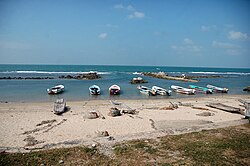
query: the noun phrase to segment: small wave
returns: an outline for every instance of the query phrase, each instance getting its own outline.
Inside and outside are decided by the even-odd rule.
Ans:
[[[73,72],[69,72],[53,71],[54,72],[46,71],[6,71],[4,72],[0,72],[0,73],[9,74],[13,73],[24,74],[87,74],[93,72],[94,72],[101,75],[107,74],[111,74],[111,72],[101,72],[95,71],[83,72],[79,71],[81,72],[75,72],[71,71]]]
[[[136,75],[141,75],[143,73],[139,72],[134,72],[131,74]]]
[[[210,74],[221,75],[250,75],[250,73],[246,73],[232,72],[190,72],[188,73],[197,74],[205,74],[212,75]]]

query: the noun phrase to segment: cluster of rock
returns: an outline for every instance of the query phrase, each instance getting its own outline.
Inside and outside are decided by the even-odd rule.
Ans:
[[[12,80],[10,79],[24,80],[22,79],[28,80],[26,79],[30,80],[32,79],[33,80],[47,79],[55,79],[52,77],[0,77],[0,81],[1,79],[5,79]]]
[[[148,83],[148,81],[144,80],[140,77],[136,77],[138,78],[133,78],[130,82],[131,84],[135,84]]]
[[[74,75],[69,75],[65,76],[63,75],[58,77],[61,79],[71,79],[86,80],[90,80],[97,79],[101,78],[100,75],[99,75],[95,72],[91,72],[82,74]]]
[[[188,82],[198,82],[198,80],[190,79],[191,78],[186,78],[185,75],[181,77],[177,76],[169,76],[167,73],[163,72],[153,73],[155,72],[143,72],[142,74],[146,76],[148,76],[156,78],[171,80],[174,80]]]
[[[245,91],[250,92],[250,86],[249,86],[245,88],[242,90]]]

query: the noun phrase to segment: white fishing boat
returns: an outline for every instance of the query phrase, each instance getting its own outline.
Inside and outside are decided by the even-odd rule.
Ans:
[[[157,93],[153,90],[145,86],[138,86],[137,89],[141,92],[139,93],[145,94],[151,96],[155,96],[156,94]]]
[[[195,94],[196,90],[195,89],[191,89],[178,86],[172,85],[171,86],[171,90],[172,88],[175,92],[183,94],[191,95]]]
[[[53,87],[52,87],[48,89],[47,90],[48,94],[58,94],[63,92],[65,88],[64,85],[58,85]]]
[[[110,95],[119,95],[120,94],[120,90],[121,90],[119,86],[117,85],[112,85],[109,89]]]
[[[66,110],[66,103],[64,99],[57,99],[54,103],[54,114],[59,115],[65,112]]]
[[[194,85],[189,85],[188,88],[193,89],[197,90],[196,91],[196,93],[212,94],[213,92],[213,90],[205,87],[202,87]]]
[[[167,90],[163,88],[157,86],[153,86],[152,89],[153,90],[159,95],[161,95],[165,96],[166,95],[171,96],[171,92],[173,92],[171,90]]]
[[[225,88],[223,88],[211,85],[207,85],[207,88],[211,89],[215,92],[220,93],[228,93],[229,89]]]
[[[93,95],[100,95],[101,90],[99,86],[95,85],[93,85],[89,87],[90,94]]]

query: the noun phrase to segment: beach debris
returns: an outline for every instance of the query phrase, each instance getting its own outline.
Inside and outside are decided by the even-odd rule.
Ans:
[[[136,77],[138,78],[134,78],[129,82],[132,84],[137,84],[148,83],[148,81],[144,80],[140,77]]]
[[[60,161],[57,163],[62,164],[65,162],[63,160],[58,160]]]
[[[202,107],[192,106],[193,109],[204,110],[208,110],[210,109]]]
[[[137,109],[133,109],[127,105],[121,102],[113,101],[111,99],[110,103],[112,104],[113,108],[119,109],[121,112],[119,113],[128,114],[136,114],[139,112],[135,110]]]
[[[234,107],[219,103],[212,103],[205,105],[212,108],[214,108],[228,112],[232,113],[236,113],[243,114],[244,116],[243,110],[240,108],[238,108]]]
[[[23,135],[36,133],[41,131],[46,132],[47,132],[55,127],[59,126],[60,125],[66,121],[68,119],[63,119],[62,121],[58,123],[53,125],[54,122],[55,124],[56,120],[53,120],[43,121],[35,126],[40,128],[36,128],[32,130],[26,131],[23,133],[22,133]]]
[[[214,116],[214,113],[208,112],[204,112],[196,114],[198,116]]]
[[[99,116],[96,111],[90,111],[87,116],[88,119],[95,119],[99,117]]]
[[[155,128],[155,123],[153,119],[149,119],[149,120],[151,123],[151,127],[155,130],[157,130],[156,126]]]
[[[172,105],[168,106],[160,108],[160,110],[172,110],[176,109],[172,107]]]
[[[177,109],[178,108],[178,104],[177,104],[170,102],[172,108]]]
[[[108,131],[97,131],[96,134],[97,132],[98,137],[105,137],[109,136],[109,135]]]
[[[112,136],[109,136],[108,139],[108,141],[112,141],[116,139]]]
[[[54,103],[54,110],[53,108],[54,114],[59,115],[60,115],[67,111],[68,110],[66,106],[66,102],[62,97],[61,99],[57,99]]]
[[[114,107],[110,108],[110,110],[109,115],[113,117],[117,116],[121,116],[121,110],[115,107]]]
[[[35,126],[41,126],[45,124],[51,124],[57,121],[55,120],[57,119],[53,119],[51,120],[47,120],[43,121],[40,123]]]
[[[185,103],[179,102],[179,106],[182,106],[191,107],[194,106],[190,103]]]
[[[44,143],[44,141],[39,141],[35,139],[35,137],[28,135],[26,139],[25,137],[24,141],[28,142],[27,143],[25,146],[33,146],[37,144]]]
[[[245,88],[242,90],[245,91],[250,92],[250,86],[249,86]]]
[[[250,102],[240,99],[239,98],[239,103],[240,101],[243,105],[244,103],[245,111],[245,115],[246,117],[250,117]]]

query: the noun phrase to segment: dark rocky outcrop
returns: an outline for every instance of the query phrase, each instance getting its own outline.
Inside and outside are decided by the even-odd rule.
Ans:
[[[90,73],[79,74],[74,76],[70,75],[65,76],[63,75],[58,77],[61,79],[71,79],[86,80],[90,80],[102,78],[95,72],[88,72]]]
[[[5,79],[9,80],[13,79],[20,80],[35,80],[50,79],[55,79],[52,77],[0,77],[0,80],[7,80]]]
[[[198,80],[190,79],[182,76],[182,77],[173,76],[169,76],[169,75],[163,72],[156,73],[150,72],[145,72],[141,73],[145,76],[148,76],[156,78],[171,80],[174,80],[188,82],[198,82]]]
[[[250,92],[250,86],[249,86],[245,88],[242,90],[245,91]]]

